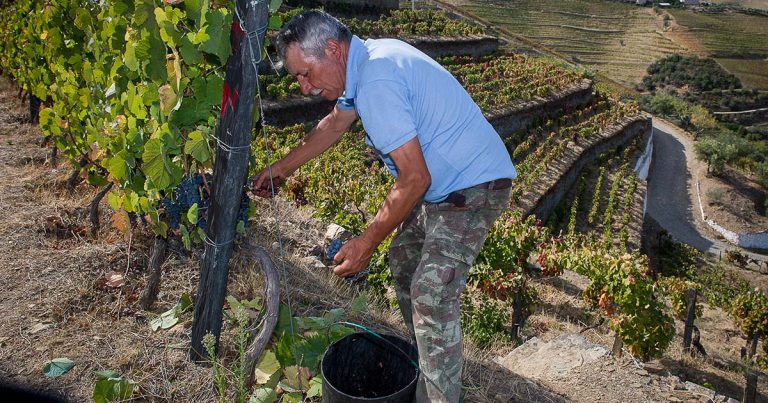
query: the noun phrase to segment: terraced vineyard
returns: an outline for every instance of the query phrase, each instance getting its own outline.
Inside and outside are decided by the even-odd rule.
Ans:
[[[440,63],[455,76],[485,113],[493,113],[513,105],[548,96],[578,84],[584,79],[583,74],[573,71],[566,70],[553,64],[537,59],[520,55],[505,55],[498,57],[488,57],[478,62],[474,62],[468,57],[456,57],[440,59]]]
[[[513,194],[513,207],[525,215],[541,209],[542,198],[551,193],[563,176],[580,168],[575,165],[583,155],[597,145],[619,134],[628,126],[642,120],[639,116],[639,107],[635,104],[623,104],[597,93],[594,100],[573,110],[566,111],[556,119],[548,119],[544,122],[538,122],[534,127],[517,132],[508,137],[506,141],[517,167],[519,175]]]
[[[691,41],[696,41],[708,52],[720,57],[753,55],[764,59],[768,54],[768,18],[738,13],[719,13],[715,14],[699,13],[683,9],[670,9],[669,13],[675,18],[677,24],[685,28],[685,33]]]
[[[612,248],[635,250],[640,247],[640,233],[643,221],[643,202],[647,187],[645,182],[638,179],[633,169],[644,144],[641,137],[637,137],[625,147],[619,147],[599,156],[595,164],[584,171],[578,181],[567,197],[562,200],[551,217],[552,224],[559,225],[568,234],[581,233],[587,234],[607,249]]]
[[[451,4],[457,5],[492,24],[534,41],[596,71],[603,73],[625,84],[639,83],[647,66],[654,61],[672,53],[686,53],[686,49],[665,38],[660,31],[663,27],[660,18],[650,9],[617,2],[601,1],[590,2],[573,0],[564,1],[552,0],[535,1],[531,0],[498,1],[478,0],[449,0]]]
[[[768,90],[768,60],[750,60],[738,59],[716,58],[717,62],[721,64],[725,69],[739,78],[745,87],[764,90]]]
[[[458,79],[486,115],[492,115],[519,104],[548,97],[582,83],[585,79],[582,73],[566,69],[551,62],[527,56],[513,55],[486,57],[476,62],[467,56],[454,56],[437,59],[441,64]],[[275,101],[302,97],[298,83],[294,78],[288,75],[266,75],[261,77],[264,81],[267,99]]]
[[[743,7],[768,10],[768,1],[764,0],[713,0],[712,3],[719,4],[723,4],[738,5]]]

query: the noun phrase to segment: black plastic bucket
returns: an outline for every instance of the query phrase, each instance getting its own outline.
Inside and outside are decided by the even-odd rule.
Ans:
[[[413,363],[418,361],[418,350],[407,341],[393,335],[381,335],[381,338],[369,333],[355,333],[331,344],[326,351],[321,364],[321,373],[323,384],[323,402],[328,403],[368,402],[408,403],[413,402],[419,372]]]

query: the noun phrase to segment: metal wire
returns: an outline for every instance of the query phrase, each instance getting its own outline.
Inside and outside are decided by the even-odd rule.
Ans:
[[[204,241],[206,244],[218,249],[227,245],[233,242],[235,238],[231,238],[230,240],[224,242],[218,243],[214,241],[206,235]]]
[[[227,144],[222,140],[218,137],[212,134],[209,136],[216,141],[218,147],[224,151],[230,154],[250,154],[251,148],[252,148],[251,144],[246,145],[242,146],[231,146]]]

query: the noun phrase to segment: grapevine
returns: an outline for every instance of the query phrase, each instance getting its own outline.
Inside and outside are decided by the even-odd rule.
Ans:
[[[600,193],[601,191],[603,178],[605,177],[605,167],[601,167],[599,171],[597,181],[595,185],[594,192],[592,198],[592,203],[591,208],[589,212],[588,219],[588,223],[592,224],[597,216],[600,204]]]

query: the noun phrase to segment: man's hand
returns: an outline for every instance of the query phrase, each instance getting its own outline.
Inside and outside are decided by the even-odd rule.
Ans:
[[[279,170],[276,163],[272,168],[272,177],[270,180],[270,171],[267,169],[263,170],[253,177],[251,180],[250,188],[254,195],[264,198],[271,198],[273,195],[273,191],[272,187],[274,184],[274,194],[277,190],[276,187],[283,183],[288,175]]]
[[[373,245],[362,237],[356,237],[346,242],[336,254],[333,261],[338,264],[333,270],[336,275],[343,277],[354,275],[360,272],[367,267],[374,250],[377,245]]]

